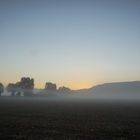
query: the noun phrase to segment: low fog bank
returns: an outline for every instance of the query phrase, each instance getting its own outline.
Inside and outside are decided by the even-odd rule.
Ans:
[[[90,101],[94,102],[99,101],[112,101],[110,102],[114,101],[112,102],[118,101],[122,102],[126,101],[133,102],[139,102],[140,100],[140,95],[132,94],[134,95],[122,94],[115,94],[114,96],[114,93],[101,93],[97,94],[91,93],[92,94],[86,93],[82,94],[78,93],[79,94],[72,93],[71,94],[63,95],[64,94],[51,95],[51,96],[47,94],[48,95],[34,95],[29,97],[23,96],[17,97],[16,95],[15,97],[9,96],[7,93],[7,96],[1,96],[1,99],[7,99],[14,100],[12,99],[16,100],[15,99],[20,101],[21,100],[31,100],[38,101],[36,100],[41,101],[41,100],[44,101],[67,101],[65,102],[72,101],[86,101],[90,102]]]
[[[139,81],[135,81],[133,82],[126,82],[112,83],[108,83],[100,85],[98,85],[89,89],[80,90],[75,92],[76,94],[77,92],[76,97],[83,98],[89,98],[100,99],[104,99],[109,100],[107,99],[120,100],[140,100],[140,83]]]
[[[110,100],[114,101],[116,100],[125,101],[123,100],[130,101],[140,101],[140,81],[136,81],[132,82],[128,82],[112,83],[108,83],[96,86],[88,89],[74,90],[70,90],[69,88],[63,87],[62,87],[57,90],[55,85],[49,83],[49,89],[48,86],[48,82],[46,88],[47,89],[40,90],[42,89],[33,89],[33,93],[31,97],[30,97],[31,99],[46,100],[85,100]],[[6,90],[5,89],[3,94],[2,92],[2,96],[10,96],[10,93]],[[22,98],[26,99],[22,93],[22,91],[20,97],[16,97],[18,98]],[[30,98],[28,97],[27,97],[28,99]]]

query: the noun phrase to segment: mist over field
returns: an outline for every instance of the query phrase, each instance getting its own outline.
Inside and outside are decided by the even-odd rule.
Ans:
[[[0,140],[140,140],[140,0],[0,0]]]
[[[139,126],[140,120],[140,103],[135,101],[128,102],[124,101],[108,100],[100,100],[77,98],[44,98],[22,97],[24,98],[18,97],[0,97],[0,139],[14,139],[21,140],[19,139],[25,140],[29,139],[33,140],[37,139],[42,140],[54,139],[63,140],[61,139],[70,140],[106,140],[123,140],[121,139],[128,140],[133,140],[131,139],[139,140],[140,134],[140,124]]]
[[[82,99],[90,99],[97,100],[95,99],[108,100],[140,100],[140,83],[139,81],[135,81],[133,82],[123,82],[113,83],[109,83],[98,85],[88,89],[84,89],[78,90],[73,91],[73,90],[68,93],[70,94],[66,94],[67,92],[63,94],[59,93],[59,92],[55,94],[57,98],[57,96],[61,98],[62,97],[73,99],[71,98]],[[41,97],[41,94],[40,95]]]
[[[74,90],[68,89],[70,88],[63,87],[57,90],[58,89],[53,90],[43,89],[33,89],[33,93],[31,97],[29,98],[33,98],[47,100],[68,100],[94,100],[92,101],[101,100],[106,100],[111,101],[116,100],[121,101],[140,101],[140,82],[138,81],[135,81],[131,82],[123,82],[111,83],[107,83],[99,85],[93,87],[88,89]],[[2,96],[11,96],[11,93],[9,92],[5,89],[3,93],[2,92]],[[20,88],[21,95],[20,93],[21,98],[25,97],[24,96],[24,94]],[[18,97],[17,98],[18,100]]]
[[[34,89],[34,78],[24,77],[18,82],[14,83],[8,85],[3,91],[0,97],[0,139],[29,140],[46,140],[50,139],[65,140],[133,140],[131,139],[139,140],[140,136],[140,81],[125,82],[107,83],[98,85],[88,89],[72,90],[67,87],[59,87],[58,89],[56,84],[49,82],[46,83],[44,89]],[[1,85],[1,91],[3,89]]]

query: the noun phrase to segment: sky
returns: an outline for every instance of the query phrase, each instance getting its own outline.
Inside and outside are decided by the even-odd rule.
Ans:
[[[140,80],[140,0],[0,0],[0,80],[5,86],[9,83],[19,81],[21,77],[30,77],[35,79],[35,88],[44,88],[45,82],[53,82],[60,86],[66,86],[75,89],[88,88],[98,84],[122,81],[136,81]]]

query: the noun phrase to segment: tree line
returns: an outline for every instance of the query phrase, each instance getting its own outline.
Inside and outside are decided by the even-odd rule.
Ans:
[[[20,95],[27,96],[32,96],[34,92],[33,93],[34,87],[34,79],[32,78],[26,77],[22,77],[20,81],[15,83],[9,83],[6,88],[7,92],[11,93],[11,96],[22,96]],[[67,93],[65,92],[69,93],[71,90],[69,88],[65,87],[59,87],[57,90],[57,85],[53,83],[49,82],[48,81],[45,85],[45,86],[44,90],[47,91],[58,91],[62,93]],[[0,83],[0,97],[4,91],[4,87],[2,83]]]

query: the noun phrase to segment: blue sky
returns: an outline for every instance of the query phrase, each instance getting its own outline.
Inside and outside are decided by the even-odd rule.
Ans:
[[[86,88],[98,84],[106,82],[140,80],[140,23],[140,0],[62,0],[0,0],[0,66],[1,64],[0,73],[0,79],[5,85],[9,82],[16,82],[23,76],[29,76],[35,78],[36,87],[43,88],[45,82],[50,81],[57,83],[60,86],[68,86],[74,89],[81,88]]]

